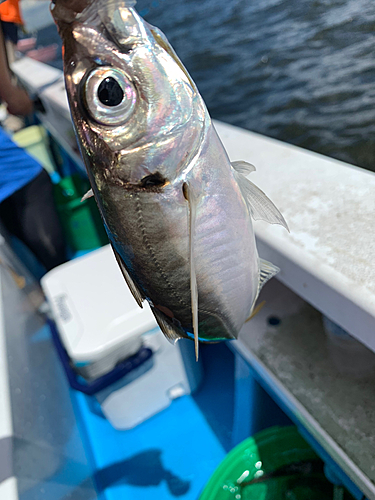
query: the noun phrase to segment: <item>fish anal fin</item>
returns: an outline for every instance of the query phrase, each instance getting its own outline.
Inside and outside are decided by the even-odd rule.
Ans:
[[[188,338],[188,337],[182,328],[174,324],[171,319],[167,317],[164,313],[157,308],[151,305],[151,309],[160,328],[163,333],[169,342],[175,344],[179,339],[184,338]]]
[[[263,220],[271,224],[280,224],[289,232],[288,226],[284,218],[273,202],[269,199],[265,193],[249,180],[245,176],[241,171],[234,169],[235,170],[234,174],[251,216],[255,220]]]
[[[268,281],[277,274],[280,270],[278,267],[267,261],[263,259],[259,259],[260,265],[259,278],[258,291],[258,295],[265,284]]]
[[[143,308],[142,302],[145,298],[131,277],[124,263],[122,257],[118,253],[112,244],[111,244],[116,260],[120,268],[124,278],[131,292],[139,307]]]
[[[199,338],[198,315],[198,292],[194,251],[195,232],[196,218],[196,209],[198,202],[190,185],[186,181],[183,185],[183,193],[185,198],[188,202],[189,208],[189,253],[190,275],[191,303],[195,351],[196,361],[198,361],[199,355]]]

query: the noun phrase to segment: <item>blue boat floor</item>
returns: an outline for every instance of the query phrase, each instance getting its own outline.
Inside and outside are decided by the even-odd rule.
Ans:
[[[233,419],[233,355],[225,344],[202,346],[201,352],[204,370],[204,380],[199,390],[193,396],[185,396],[173,401],[168,408],[131,430],[121,431],[114,429],[110,424],[98,411],[94,411],[93,399],[72,390],[72,396],[80,422],[87,454],[92,463],[93,475],[100,500],[167,500],[179,497],[183,500],[196,500],[216,468],[226,455],[230,448]]]

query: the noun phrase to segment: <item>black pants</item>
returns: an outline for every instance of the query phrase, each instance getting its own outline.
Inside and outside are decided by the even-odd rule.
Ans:
[[[4,39],[6,40],[10,40],[13,44],[17,44],[18,40],[18,25],[14,23],[1,21],[1,26],[3,33]]]
[[[9,232],[19,238],[35,255],[48,271],[66,261],[66,245],[63,230],[54,203],[52,183],[46,171],[42,170],[39,175],[26,185],[14,193],[0,204],[0,217],[4,225]]]

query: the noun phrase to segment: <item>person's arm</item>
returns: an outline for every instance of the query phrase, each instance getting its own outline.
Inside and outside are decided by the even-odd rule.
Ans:
[[[31,113],[33,109],[33,103],[26,92],[12,83],[10,72],[8,67],[3,36],[2,30],[0,24],[0,98],[6,102],[8,111],[10,114],[26,116]]]

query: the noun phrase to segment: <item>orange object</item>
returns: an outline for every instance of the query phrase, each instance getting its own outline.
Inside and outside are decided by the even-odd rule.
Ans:
[[[20,25],[24,25],[21,15],[19,4],[19,0],[6,0],[4,3],[0,4],[0,17],[1,21],[13,23]]]

